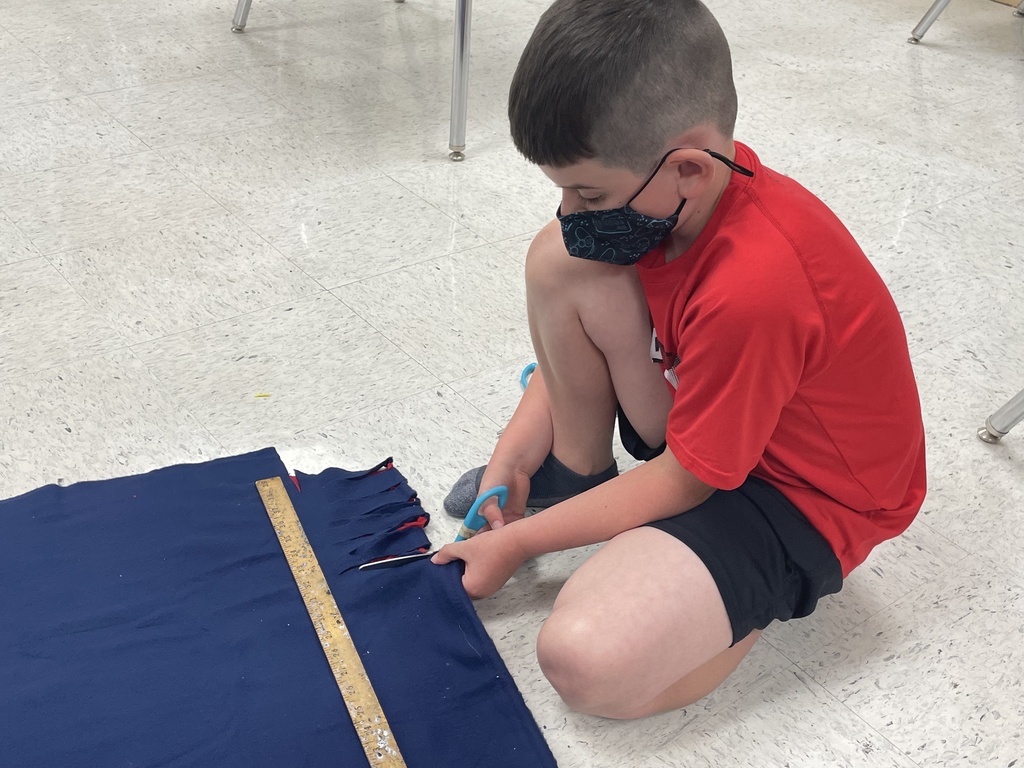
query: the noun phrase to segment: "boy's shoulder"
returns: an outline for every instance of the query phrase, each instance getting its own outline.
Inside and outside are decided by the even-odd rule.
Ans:
[[[824,227],[836,230],[836,234],[848,234],[847,230],[834,212],[816,195],[794,178],[763,164],[755,152],[746,145],[736,142],[737,152],[737,162],[751,169],[755,173],[752,177],[731,185],[766,217],[768,224],[780,227],[799,225],[802,230]]]
[[[800,267],[814,272],[849,269],[855,265],[868,266],[864,253],[848,229],[826,203],[796,180],[763,164],[754,151],[744,144],[736,142],[736,162],[754,172],[750,179],[734,175],[713,216],[705,245],[707,251],[717,252],[723,248],[738,251],[744,268],[760,273],[781,268],[786,261],[795,257]],[[712,256],[711,261],[722,266],[739,266],[734,262],[726,263]]]

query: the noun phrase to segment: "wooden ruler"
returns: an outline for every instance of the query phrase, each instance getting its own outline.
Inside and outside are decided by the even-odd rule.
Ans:
[[[366,756],[372,768],[407,768],[386,718],[323,573],[280,477],[259,480],[256,485],[285,555]]]

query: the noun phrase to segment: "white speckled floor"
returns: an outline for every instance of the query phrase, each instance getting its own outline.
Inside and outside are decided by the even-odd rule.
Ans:
[[[507,82],[543,2],[476,2],[467,161],[457,166],[445,157],[453,0],[255,0],[246,35],[230,34],[233,0],[0,0],[0,498],[46,483],[101,478],[276,445],[291,465],[310,472],[326,465],[367,466],[392,453],[433,512],[457,475],[484,460],[518,395],[517,372],[532,356],[525,326],[522,264],[526,243],[558,204],[553,187],[511,149],[504,113]],[[996,447],[978,442],[974,429],[1024,383],[1024,21],[991,0],[955,0],[918,48],[905,41],[929,0],[802,0],[774,3],[708,0],[732,40],[741,99],[738,137],[822,196],[845,219],[891,286],[908,328],[928,425],[931,492],[922,515],[904,538],[884,546],[808,621],[772,628],[727,686],[693,708],[636,723],[601,721],[567,712],[544,681],[533,657],[533,640],[559,586],[587,552],[542,557],[479,609],[564,768],[697,766],[882,767],[1024,766],[1024,427]],[[438,515],[433,537],[449,539],[453,525]]]

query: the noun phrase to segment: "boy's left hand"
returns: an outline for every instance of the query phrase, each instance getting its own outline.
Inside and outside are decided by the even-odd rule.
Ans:
[[[444,545],[431,560],[435,564],[444,564],[460,559],[466,564],[462,584],[471,598],[478,599],[490,596],[503,586],[525,560],[526,555],[519,546],[514,533],[509,532],[509,525],[496,530],[480,532],[468,540]]]

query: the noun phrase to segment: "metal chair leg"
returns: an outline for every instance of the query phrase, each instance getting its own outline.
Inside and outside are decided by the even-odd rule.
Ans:
[[[452,161],[462,161],[464,157],[468,106],[468,88],[470,53],[470,40],[472,0],[457,0],[454,41],[452,87],[450,122],[449,156]],[[238,0],[232,24],[232,32],[244,32],[252,0]],[[399,3],[405,0],[394,0]]]
[[[247,19],[250,9],[252,0],[238,0],[236,9],[232,24],[232,31],[238,33],[243,32],[247,23]]]
[[[912,32],[908,42],[914,44],[918,44],[930,27],[950,2],[950,0],[935,0],[932,5],[925,14]]]
[[[978,437],[987,443],[996,443],[1003,437],[1015,426],[1024,420],[1024,390],[1021,391],[986,420],[985,426],[978,430]]]
[[[470,36],[472,0],[458,0],[456,10],[453,61],[452,90],[451,100],[449,157],[453,161],[463,161],[465,148],[468,102],[468,86],[470,55]]]
[[[1014,11],[1014,15],[1018,17],[1024,17],[1024,0],[1019,4]]]

